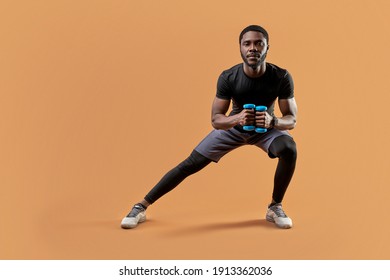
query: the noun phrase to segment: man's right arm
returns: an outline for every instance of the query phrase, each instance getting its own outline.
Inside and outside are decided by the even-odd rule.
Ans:
[[[225,116],[228,110],[230,105],[230,100],[220,99],[222,98],[215,97],[212,106],[212,126],[216,129],[221,129],[226,130],[231,128],[237,125],[244,125],[249,123],[254,122],[254,114],[253,110],[243,110],[238,114],[230,116]]]

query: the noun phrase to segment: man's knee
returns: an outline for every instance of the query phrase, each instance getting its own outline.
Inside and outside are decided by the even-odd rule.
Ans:
[[[296,160],[297,156],[297,151],[296,144],[292,137],[286,135],[282,135],[284,136],[277,137],[272,143],[270,147],[270,153],[276,157],[293,160]]]
[[[186,159],[178,165],[179,170],[184,173],[184,174],[189,175],[193,174],[199,171],[209,164],[211,160],[205,157],[196,151],[194,150],[187,159]]]
[[[286,144],[284,148],[281,152],[281,156],[284,157],[286,157],[290,159],[296,160],[297,156],[297,150],[295,141],[291,138],[287,141],[286,140]]]

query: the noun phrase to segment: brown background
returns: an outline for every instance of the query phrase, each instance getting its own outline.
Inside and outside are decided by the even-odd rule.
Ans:
[[[390,60],[390,5],[388,1],[224,1],[181,1],[85,0],[29,1],[1,0],[0,9],[0,258],[5,259],[390,259],[390,229],[389,126],[388,109],[390,86],[388,75]],[[243,147],[188,179],[175,191],[164,197],[148,210],[149,220],[135,230],[120,230],[120,221],[130,208],[171,168],[185,158],[210,129],[210,106],[215,94],[216,81],[220,72],[240,62],[238,34],[248,24],[262,24],[270,32],[270,49],[268,61],[288,69],[294,77],[299,114],[298,125],[293,134],[299,146],[298,167],[283,206],[296,223],[292,230],[279,230],[264,220],[266,206],[269,201],[276,162],[254,147]]]

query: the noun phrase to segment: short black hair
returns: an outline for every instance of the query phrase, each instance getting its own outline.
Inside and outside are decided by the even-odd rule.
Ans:
[[[254,31],[262,33],[266,39],[268,45],[269,40],[269,36],[267,31],[262,27],[258,25],[250,25],[245,28],[244,28],[240,34],[239,39],[239,44],[241,44],[241,41],[244,34],[250,31]]]

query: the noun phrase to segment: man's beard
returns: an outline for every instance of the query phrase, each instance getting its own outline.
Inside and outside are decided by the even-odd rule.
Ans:
[[[261,55],[259,60],[255,63],[251,63],[247,60],[249,59],[241,53],[241,56],[245,64],[250,67],[254,70],[258,68],[265,60],[267,55],[267,52],[262,55]]]

